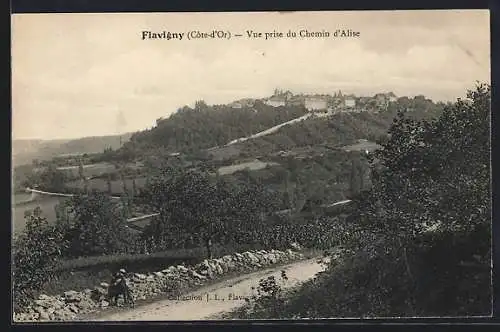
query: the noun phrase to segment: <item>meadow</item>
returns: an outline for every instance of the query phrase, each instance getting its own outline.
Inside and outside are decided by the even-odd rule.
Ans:
[[[97,163],[95,164],[91,164],[83,165],[83,169],[85,176],[92,177],[98,176],[102,175],[106,173],[110,173],[115,171],[115,167],[109,163]],[[76,177],[79,175],[79,166],[64,166],[56,168],[69,176]]]
[[[357,143],[349,145],[342,147],[342,149],[348,152],[351,151],[360,151],[367,150],[368,152],[372,152],[380,148],[381,146],[377,143],[366,140],[358,140]]]
[[[259,170],[264,168],[268,166],[272,166],[279,165],[279,164],[272,162],[268,162],[268,163],[260,161],[261,160],[254,160],[254,161],[237,164],[233,165],[220,167],[217,172],[221,175],[225,175],[232,174],[238,171],[241,171],[245,169],[252,170]]]

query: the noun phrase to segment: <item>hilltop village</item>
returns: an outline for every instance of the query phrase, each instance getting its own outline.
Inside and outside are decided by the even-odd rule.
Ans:
[[[390,102],[395,102],[399,99],[393,92],[383,93],[378,93],[371,97],[359,96],[352,94],[345,94],[340,90],[332,95],[326,94],[294,94],[288,90],[286,91],[275,89],[274,94],[270,97],[261,99],[265,104],[273,107],[300,106],[304,106],[308,111],[315,112],[320,112],[333,114],[341,112],[357,112],[368,111],[377,112],[387,110]],[[230,106],[234,108],[252,107],[256,99],[245,98],[231,103]]]

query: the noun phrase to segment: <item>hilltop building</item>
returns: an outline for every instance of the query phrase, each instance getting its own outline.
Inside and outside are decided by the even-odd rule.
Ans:
[[[305,108],[310,111],[321,110],[326,110],[328,107],[328,100],[324,97],[306,97],[304,103]]]
[[[397,100],[397,96],[392,92],[387,93],[386,95],[388,98],[389,102],[396,102]]]
[[[273,96],[264,101],[265,104],[274,107],[286,106],[286,101],[285,97],[281,96]]]
[[[286,104],[290,106],[304,106],[305,104],[305,99],[303,96],[297,95],[298,96],[293,96],[289,98],[286,100]]]
[[[245,107],[253,107],[255,103],[255,100],[250,98],[245,98],[232,102],[232,103],[228,105],[233,108],[237,108],[239,109]]]
[[[344,100],[344,106],[347,108],[354,108],[356,105],[356,99],[352,96],[347,96]]]
[[[378,93],[380,94],[376,94],[374,97],[376,108],[384,110],[387,109],[389,102],[389,96],[383,93]]]

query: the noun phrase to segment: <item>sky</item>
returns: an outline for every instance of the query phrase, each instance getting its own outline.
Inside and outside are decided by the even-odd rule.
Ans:
[[[290,90],[295,93],[332,93],[336,91],[365,95],[393,91],[397,96],[422,94],[436,101],[452,101],[465,95],[466,90],[474,87],[476,81],[490,82],[490,45],[489,14],[488,10],[442,11],[299,12],[283,13],[111,13],[101,14],[17,14],[12,16],[12,139],[60,139],[117,134],[151,128],[158,118],[168,116],[184,105],[193,105],[196,100],[204,100],[209,104],[221,104],[248,97],[260,98],[272,95],[275,88]],[[167,32],[211,31],[215,29],[243,35],[229,39],[165,39],[142,40],[142,31]],[[300,38],[250,39],[246,37],[246,30],[266,32],[330,31],[330,38]],[[338,29],[358,31],[360,37],[336,38],[332,34]]]

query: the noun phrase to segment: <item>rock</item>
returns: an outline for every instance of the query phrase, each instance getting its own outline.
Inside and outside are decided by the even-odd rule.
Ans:
[[[191,271],[191,274],[194,278],[203,280],[208,279],[205,276],[200,274],[195,271]]]
[[[231,271],[251,271],[268,265],[303,257],[304,255],[291,249],[286,249],[285,251],[271,250],[248,251],[225,256],[215,259],[206,260],[194,266],[187,267],[183,265],[171,266],[160,271],[146,274],[136,273],[132,276],[134,282],[130,285],[134,299],[142,300],[163,292],[171,292],[194,285],[202,285],[206,279],[212,279],[217,275],[222,275]],[[65,292],[63,297],[50,296],[42,294],[34,301],[32,307],[27,307],[25,312],[15,314],[15,321],[42,320],[68,320],[78,314],[86,313],[110,306],[107,300],[108,283],[103,282],[93,290],[87,288],[81,292],[72,290]]]
[[[148,277],[144,274],[135,273],[134,276],[136,279],[140,280],[144,280]]]
[[[44,313],[44,308],[43,308],[39,306],[37,307],[34,308],[34,309],[36,313],[41,314],[43,311]]]
[[[50,317],[48,313],[44,311],[43,311],[39,313],[39,319],[42,320],[50,320]]]
[[[189,271],[188,270],[185,266],[179,265],[177,266],[177,270],[181,272],[181,273],[185,273]]]
[[[35,321],[39,320],[40,316],[40,314],[38,313],[15,313],[14,316],[14,321],[19,322],[31,321]]]
[[[195,267],[195,269],[198,273],[205,274],[209,274],[209,273],[212,268],[211,264],[206,260],[204,260],[204,261]]]
[[[68,320],[72,319],[76,317],[76,315],[70,311],[61,309],[61,310],[56,311],[54,314],[56,320]]]
[[[79,308],[75,305],[74,304],[70,304],[67,308],[68,308],[68,310],[74,313],[78,313],[79,312]]]
[[[106,297],[104,296],[99,298],[94,301],[93,301],[89,299],[84,299],[81,301],[77,303],[75,303],[76,307],[83,311],[88,310],[97,306],[100,301],[105,300],[106,300]]]
[[[64,307],[65,305],[66,304],[62,301],[56,299],[53,303],[52,305],[54,308],[55,309],[59,309]]]
[[[232,271],[237,267],[237,263],[235,261],[231,260],[229,261],[224,261],[224,265],[226,266],[228,272],[231,271]]]
[[[44,300],[35,300],[34,303],[35,304],[39,307],[43,308],[47,308],[51,306],[51,302]]]
[[[247,252],[244,253],[245,257],[249,259],[250,261],[250,262],[254,263],[258,263],[259,260],[258,259],[253,253],[247,251]]]
[[[64,292],[64,296],[67,303],[74,302],[79,302],[81,299],[82,295],[78,292],[71,290],[70,291]]]
[[[106,298],[107,294],[107,290],[104,290],[106,289],[100,287],[96,287],[92,292],[91,297],[91,299],[97,302],[98,302],[102,299]]]
[[[173,266],[169,266],[168,268],[161,271],[163,273],[169,274],[170,272],[170,274],[176,272],[176,268]]]
[[[271,253],[269,255],[268,253],[268,258],[271,264],[276,264],[278,262],[278,258],[275,254]]]
[[[221,261],[227,262],[231,262],[233,259],[234,258],[230,255],[226,255],[221,258],[223,260]]]

